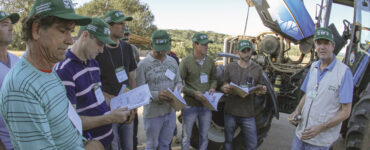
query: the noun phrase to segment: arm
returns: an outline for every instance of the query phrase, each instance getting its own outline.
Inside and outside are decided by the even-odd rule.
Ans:
[[[114,110],[109,113],[105,115],[95,116],[80,116],[82,122],[83,128],[83,130],[87,130],[102,126],[109,124],[116,123],[121,123],[125,122],[130,114],[130,111],[127,111],[127,108],[120,108],[115,110]]]
[[[179,72],[184,86],[183,91],[183,93],[189,96],[194,96],[194,94],[195,90],[191,89],[186,86],[186,79],[188,75],[187,72],[187,67],[186,63],[187,63],[186,61],[188,60],[185,59],[180,63],[179,68]]]
[[[137,86],[140,86],[146,84],[145,70],[144,66],[145,60],[139,62],[138,67],[136,71],[136,80]],[[152,91],[151,89],[152,100],[155,101],[159,101],[158,96],[159,91]]]
[[[4,145],[0,140],[0,150],[6,150]]]
[[[302,139],[309,139],[314,137],[321,132],[322,132],[335,126],[347,119],[350,115],[352,106],[353,86],[354,88],[353,82],[353,78],[352,74],[348,68],[346,71],[339,90],[339,100],[341,104],[341,106],[340,110],[333,118],[326,122],[320,125],[314,126],[311,127],[305,130],[302,134]]]
[[[306,94],[304,94],[301,99],[300,102],[293,113],[291,114],[290,115],[288,119],[291,124],[293,125],[297,125],[299,123],[296,121],[294,121],[294,119],[296,116],[301,114],[303,106],[304,106],[305,102],[305,100]]]
[[[35,99],[33,95],[28,94],[22,91],[11,91],[12,93],[2,97],[3,101],[2,112],[3,117],[9,128],[9,132],[14,135],[17,139],[16,141],[12,141],[13,145],[17,145],[17,149],[57,149],[54,141],[51,135],[51,131],[49,121],[43,107],[39,100]],[[37,142],[37,144],[34,143]]]
[[[329,121],[319,125],[312,126],[304,130],[304,132],[302,132],[302,140],[307,140],[313,138],[320,133],[337,125],[345,120],[350,116],[352,103],[347,103],[345,104],[341,104],[341,108],[339,112],[331,119]]]
[[[135,70],[131,71],[129,73],[129,85],[131,88],[132,89],[136,88],[137,87],[136,80]]]
[[[210,89],[216,89],[217,87],[217,71],[215,63],[212,58],[212,67],[210,77]]]

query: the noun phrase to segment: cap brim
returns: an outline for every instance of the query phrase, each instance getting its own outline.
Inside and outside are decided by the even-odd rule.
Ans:
[[[124,21],[131,21],[134,19],[132,17],[128,17],[125,16],[121,17],[118,19],[114,21],[111,22],[118,23]]]
[[[153,44],[153,49],[156,51],[169,51],[171,48],[170,44],[157,45]]]
[[[213,43],[213,41],[211,40],[206,39],[198,42],[201,44]]]
[[[108,45],[116,46],[116,42],[112,41],[109,37],[107,38],[108,37],[97,36],[95,35],[99,41],[103,42],[105,44],[110,44]]]
[[[252,51],[253,49],[253,48],[249,46],[244,46],[239,49],[237,50],[241,51],[245,50],[243,49],[250,48]]]
[[[74,13],[65,13],[63,14],[58,14],[54,15],[54,16],[64,19],[69,20],[76,21],[76,25],[83,26],[87,25],[91,23],[91,18],[89,17],[78,15]]]
[[[11,24],[14,24],[18,22],[20,17],[19,14],[15,13],[10,14],[7,18],[10,18],[11,22],[13,23]]]
[[[316,37],[315,36],[314,41],[321,39],[324,39],[334,42],[334,39],[331,39],[327,37]]]

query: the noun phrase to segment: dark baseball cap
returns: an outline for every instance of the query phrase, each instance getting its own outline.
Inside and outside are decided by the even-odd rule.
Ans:
[[[242,51],[246,48],[251,48],[249,49],[253,50],[253,44],[248,40],[240,40],[237,45],[237,49],[240,51]]]
[[[4,11],[0,11],[0,21],[4,20],[5,18],[9,18],[11,21],[13,25],[14,23],[15,25],[16,21],[17,23],[20,17],[18,13],[14,13],[8,14],[8,13]]]
[[[200,32],[196,33],[193,35],[192,41],[195,42],[197,42],[201,44],[212,43],[214,42],[211,40],[209,40],[208,35],[203,33],[198,33]]]
[[[314,37],[314,41],[315,41],[319,39],[324,39],[334,42],[334,37],[332,31],[328,28],[317,28],[315,31]]]
[[[151,41],[153,47],[155,51],[167,51],[171,49],[170,42],[170,35],[164,30],[158,30],[156,31],[152,34]]]

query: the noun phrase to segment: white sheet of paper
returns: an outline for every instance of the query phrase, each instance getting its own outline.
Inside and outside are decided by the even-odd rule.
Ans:
[[[121,83],[127,80],[128,78],[128,77],[125,70],[124,69],[116,73],[116,76],[119,82],[120,83]]]
[[[168,91],[172,93],[174,95],[175,95],[178,100],[181,100],[179,101],[186,105],[188,104],[186,102],[181,95],[181,91],[183,87],[182,87],[179,89],[174,88],[176,89],[173,91],[169,88],[168,87]]]
[[[249,89],[247,88],[240,87],[240,86],[232,82],[230,82],[230,85],[232,85],[241,89],[247,93],[249,93]]]
[[[216,92],[211,95],[210,95],[208,91],[204,94],[204,95],[210,103],[215,110],[217,110],[218,103],[221,98],[221,97],[225,94],[221,93]]]
[[[147,84],[140,86],[129,91],[123,94],[118,95],[117,97],[112,98],[110,104],[111,110],[114,110],[118,108],[123,108],[127,107],[129,111],[130,110],[146,105],[150,103],[150,98],[152,97],[150,91],[148,84]]]
[[[68,116],[73,125],[75,126],[81,135],[82,135],[82,122],[79,116],[74,108],[70,102],[67,103],[69,103],[68,110]]]

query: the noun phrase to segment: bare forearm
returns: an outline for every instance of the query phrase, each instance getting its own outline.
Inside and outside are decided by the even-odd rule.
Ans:
[[[102,126],[109,124],[113,123],[112,122],[107,116],[103,115],[99,116],[80,116],[80,117],[82,121],[83,130],[87,130]]]
[[[128,74],[130,74],[129,83],[129,85],[131,88],[132,89],[137,87],[136,82],[135,71],[136,70],[132,71]]]
[[[295,111],[299,112],[300,114],[305,103],[305,100],[306,94],[304,94],[301,99],[298,106],[297,107]]]
[[[347,119],[350,115],[351,109],[351,105],[353,104],[349,103],[347,104],[341,104],[341,110],[334,116],[335,117],[329,120],[329,121],[324,123],[323,125],[322,123],[323,129],[322,131],[324,131],[333,127],[337,125]]]

